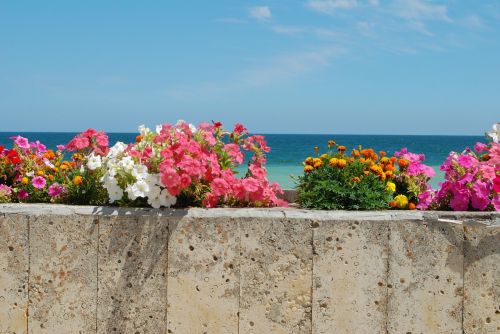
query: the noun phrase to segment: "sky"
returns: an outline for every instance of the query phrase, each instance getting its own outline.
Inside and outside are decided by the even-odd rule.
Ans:
[[[196,124],[205,121],[221,121],[229,127],[239,121],[256,133],[397,134],[481,135],[500,119],[500,0],[386,0],[288,0],[244,1],[232,0],[202,1],[54,0],[48,1],[0,0],[0,131],[79,131],[90,127],[111,132],[134,132],[141,123],[150,126],[182,119]]]

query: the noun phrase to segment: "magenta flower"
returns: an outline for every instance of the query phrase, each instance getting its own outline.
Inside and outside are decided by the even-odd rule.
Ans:
[[[32,184],[35,188],[40,189],[44,188],[46,184],[46,179],[40,176],[37,176],[32,179]]]
[[[500,175],[498,175],[494,178],[493,183],[493,188],[495,192],[500,193]]]
[[[61,151],[65,150],[66,148],[66,146],[64,145],[57,145],[56,148]]]
[[[474,150],[479,153],[479,152],[483,152],[488,150],[488,146],[486,144],[479,142],[477,142],[474,146]]]
[[[65,190],[65,188],[59,184],[58,183],[54,183],[49,187],[48,192],[49,196],[54,197],[56,197],[62,194]]]
[[[0,195],[5,196],[10,196],[12,193],[12,188],[6,185],[2,184],[0,184]]]
[[[20,136],[21,135],[18,135],[10,138],[13,139],[15,144],[19,147],[21,148],[28,149],[30,148],[30,145],[28,139]]]
[[[488,183],[480,181],[477,181],[473,186],[471,193],[471,199],[472,207],[479,210],[484,211],[488,206],[490,202],[489,197],[490,191],[490,187]]]
[[[28,198],[29,196],[28,192],[26,190],[22,189],[18,191],[18,197],[20,200],[24,200]]]

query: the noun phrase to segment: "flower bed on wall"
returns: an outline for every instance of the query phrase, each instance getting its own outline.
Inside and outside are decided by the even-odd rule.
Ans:
[[[54,203],[87,205],[150,206],[154,208],[167,207],[260,207],[287,206],[287,202],[281,199],[283,192],[279,185],[267,180],[266,155],[270,150],[263,136],[250,134],[242,124],[236,124],[232,131],[225,131],[220,122],[202,123],[196,127],[183,121],[158,126],[153,130],[141,125],[134,143],[117,142],[111,148],[106,133],[90,129],[78,135],[65,145],[58,145],[56,150],[49,149],[41,143],[19,136],[12,137],[13,145],[10,149],[0,146],[0,202]],[[461,153],[452,152],[440,168],[445,174],[445,180],[436,191],[428,183],[434,175],[433,169],[424,164],[425,158],[422,154],[413,153],[404,148],[393,154],[359,146],[350,150],[332,140],[328,142],[328,150],[322,154],[315,148],[316,155],[304,160],[304,174],[297,179],[298,204],[305,208],[362,210],[400,209],[483,211],[500,210],[500,124],[496,124],[491,132],[487,134],[488,142],[475,144],[474,149],[467,148]],[[238,177],[236,168],[247,162],[248,168],[244,176]]]

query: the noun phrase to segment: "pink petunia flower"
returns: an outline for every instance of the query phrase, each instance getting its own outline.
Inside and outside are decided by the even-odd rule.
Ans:
[[[46,179],[41,176],[37,176],[32,179],[32,184],[35,188],[40,189],[44,188],[46,184]]]
[[[59,184],[58,183],[54,183],[49,187],[48,192],[49,196],[53,197],[57,197],[62,194],[65,190],[65,188]]]
[[[474,150],[479,153],[479,152],[483,152],[488,150],[488,146],[486,144],[479,142],[477,142],[474,146]]]
[[[15,144],[19,147],[21,148],[28,149],[30,148],[30,145],[28,139],[23,137],[19,135],[15,136],[10,138],[13,139]]]

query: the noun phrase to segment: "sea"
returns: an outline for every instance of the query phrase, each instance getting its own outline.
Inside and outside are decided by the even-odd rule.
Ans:
[[[327,150],[327,140],[334,140],[340,145],[346,146],[348,151],[361,145],[366,148],[371,147],[377,151],[382,150],[392,153],[406,147],[411,152],[425,154],[425,164],[432,166],[436,171],[436,176],[430,183],[435,188],[445,178],[439,168],[451,150],[459,152],[468,147],[472,148],[475,143],[479,141],[485,142],[485,138],[481,136],[456,136],[422,135],[415,136],[409,135],[328,135],[320,134],[316,135],[306,134],[263,134],[272,150],[267,156],[267,164],[268,178],[279,183],[283,189],[290,189],[296,187],[296,178],[303,173],[302,161],[309,156],[315,156],[314,147],[319,147],[321,152]],[[0,132],[0,144],[8,148],[12,146],[11,137],[18,134],[27,138],[31,141],[38,140],[50,148],[54,148],[59,144],[67,144],[77,133],[63,132],[59,133],[43,132],[24,132],[18,133]],[[135,140],[136,133],[108,133],[111,145],[118,141],[129,143]],[[239,173],[244,173],[242,168]]]

